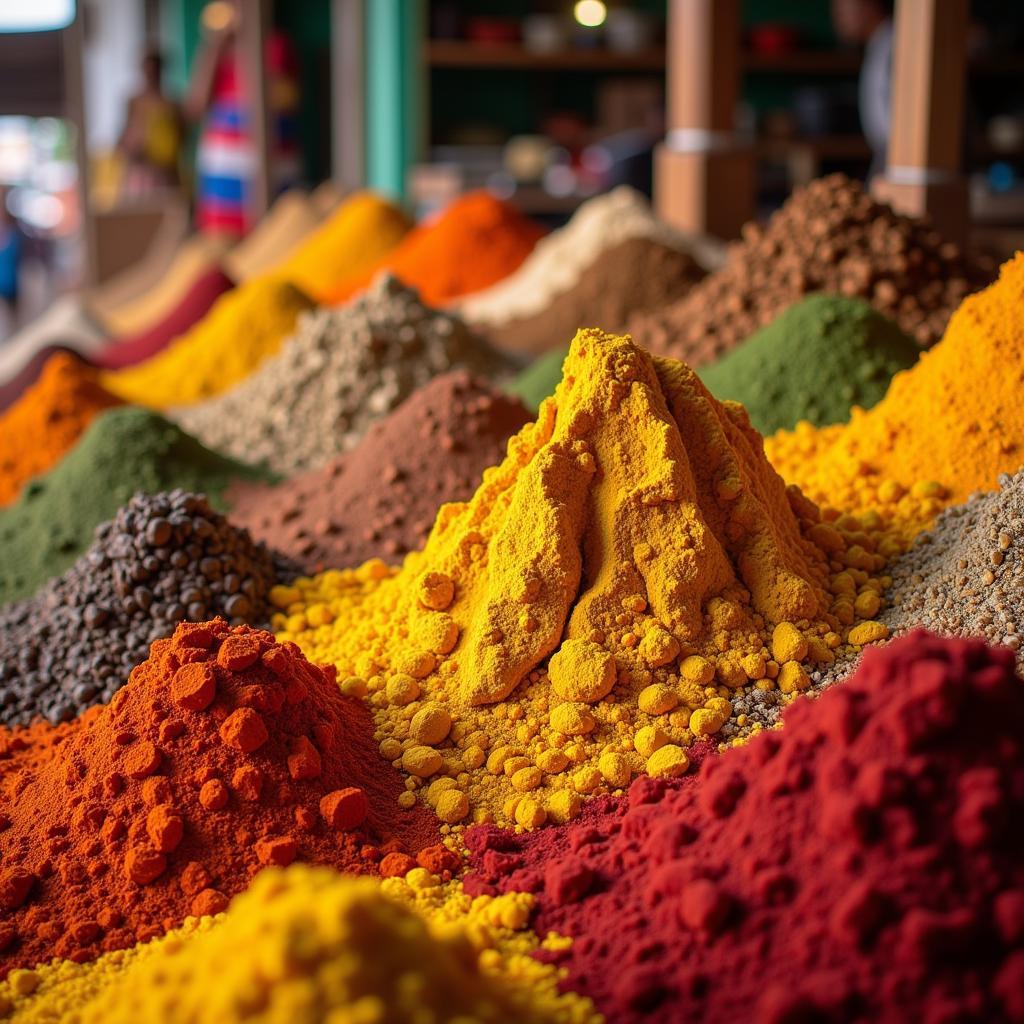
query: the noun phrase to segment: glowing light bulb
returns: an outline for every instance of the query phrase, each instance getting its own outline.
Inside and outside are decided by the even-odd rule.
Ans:
[[[575,20],[584,27],[593,28],[603,24],[607,16],[607,5],[601,0],[579,0],[575,3],[573,12]]]

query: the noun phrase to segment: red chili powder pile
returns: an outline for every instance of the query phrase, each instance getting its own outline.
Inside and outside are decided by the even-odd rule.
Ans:
[[[515,207],[482,190],[466,194],[448,205],[438,217],[413,229],[388,255],[368,271],[342,282],[328,297],[328,304],[341,304],[369,285],[381,270],[390,270],[406,285],[416,288],[425,304],[440,306],[460,296],[489,287],[516,270],[544,234],[544,229],[521,214]]]
[[[179,625],[171,639],[158,640],[109,705],[95,707],[67,726],[39,725],[0,734],[0,972],[61,957],[80,961],[145,940],[179,924],[186,916],[219,912],[262,867],[302,860],[353,872],[406,873],[417,853],[432,868],[452,868],[448,851],[438,848],[437,822],[427,810],[398,808],[403,781],[379,757],[368,712],[354,699],[342,695],[331,669],[311,665],[293,644],[277,644],[270,633],[217,620]]]
[[[919,631],[882,649],[868,649],[856,677],[815,700],[799,701],[785,715],[785,725],[721,756],[708,755],[692,780],[638,779],[624,798],[597,800],[573,825],[517,835],[482,826],[467,833],[476,873],[467,878],[466,891],[521,890],[538,894],[538,933],[552,930],[575,938],[564,956],[568,987],[591,997],[609,1021],[753,1021],[774,1024],[867,1020],[878,1022],[1024,1021],[1024,683],[1014,675],[1013,652],[972,641],[940,639]]]

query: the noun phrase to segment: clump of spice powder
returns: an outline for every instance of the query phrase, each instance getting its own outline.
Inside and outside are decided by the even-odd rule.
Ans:
[[[179,625],[172,638],[154,642],[149,659],[137,668],[109,705],[94,707],[70,724],[0,731],[0,943],[4,972],[59,956],[79,960],[145,941],[193,916],[219,912],[262,867],[304,860],[355,872],[404,873],[416,865],[412,855],[437,843],[436,827],[427,811],[396,806],[402,779],[379,760],[366,710],[340,692],[332,669],[311,665],[293,645],[276,643],[270,633],[217,620]]]

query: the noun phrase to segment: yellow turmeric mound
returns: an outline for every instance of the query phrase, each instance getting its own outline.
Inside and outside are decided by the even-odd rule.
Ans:
[[[345,199],[319,228],[301,242],[296,249],[279,265],[272,269],[274,276],[291,281],[321,302],[339,283],[372,268],[394,248],[411,227],[411,221],[396,205],[369,191],[360,191]]]
[[[785,479],[800,486],[814,501],[846,511],[874,513],[877,519],[900,529],[906,538],[914,536],[946,505],[963,502],[973,491],[995,489],[1000,473],[1016,471],[1024,462],[1024,313],[1024,252],[1002,266],[998,282],[964,300],[951,319],[943,339],[912,368],[895,376],[885,398],[870,411],[855,410],[850,424],[816,430],[806,423],[766,440],[765,447],[770,460]]]
[[[751,685],[793,693],[810,685],[806,664],[831,661],[845,639],[857,645],[886,635],[875,621],[842,635],[855,621],[858,590],[880,594],[884,582],[872,576],[885,564],[855,522],[821,522],[817,508],[787,487],[766,461],[760,439],[740,405],[717,402],[685,363],[651,357],[626,338],[581,329],[572,345],[556,395],[542,404],[537,420],[510,441],[506,461],[487,472],[470,502],[443,506],[425,548],[395,572],[378,563],[299,581],[270,595],[282,610],[274,625],[315,659],[334,662],[348,692],[366,694],[376,717],[381,751],[408,773],[409,802],[418,789],[449,825],[468,817],[530,826],[575,815],[581,794],[622,789],[636,772],[678,774],[687,768],[686,745],[717,732],[732,714],[728,696]],[[789,642],[772,643],[780,628]]]
[[[470,900],[456,883],[442,884],[422,868],[386,882],[338,875],[327,869],[298,866],[264,871],[222,916],[195,921],[157,940],[82,965],[60,960],[33,970],[15,971],[0,987],[0,1004],[13,1022],[74,1021],[81,1024],[190,1021],[223,1024],[318,1024],[329,1019],[364,1024],[431,1024],[449,1021],[508,1022],[519,1020],[580,1024],[601,1021],[588,999],[558,992],[559,970],[530,958],[532,949],[564,947],[566,941],[553,936],[541,943],[527,925],[533,897],[516,893]]]
[[[295,286],[282,280],[262,278],[244,284],[222,296],[202,320],[158,354],[135,366],[102,373],[100,378],[102,386],[127,401],[157,409],[194,403],[221,393],[248,375],[266,358],[276,353],[283,342],[293,331],[300,313],[313,307],[313,302]]]

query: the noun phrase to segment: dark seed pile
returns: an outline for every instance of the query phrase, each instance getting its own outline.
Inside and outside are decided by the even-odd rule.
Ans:
[[[113,518],[97,527],[94,543],[64,574],[53,580],[30,599],[0,609],[0,719],[6,724],[25,724],[39,715],[53,722],[70,720],[91,705],[108,701],[127,678],[133,667],[146,659],[152,640],[172,634],[178,620],[202,621],[221,614],[233,624],[263,622],[269,617],[267,595],[281,569],[271,552],[213,510],[204,497],[180,489],[155,495],[136,494]]]

